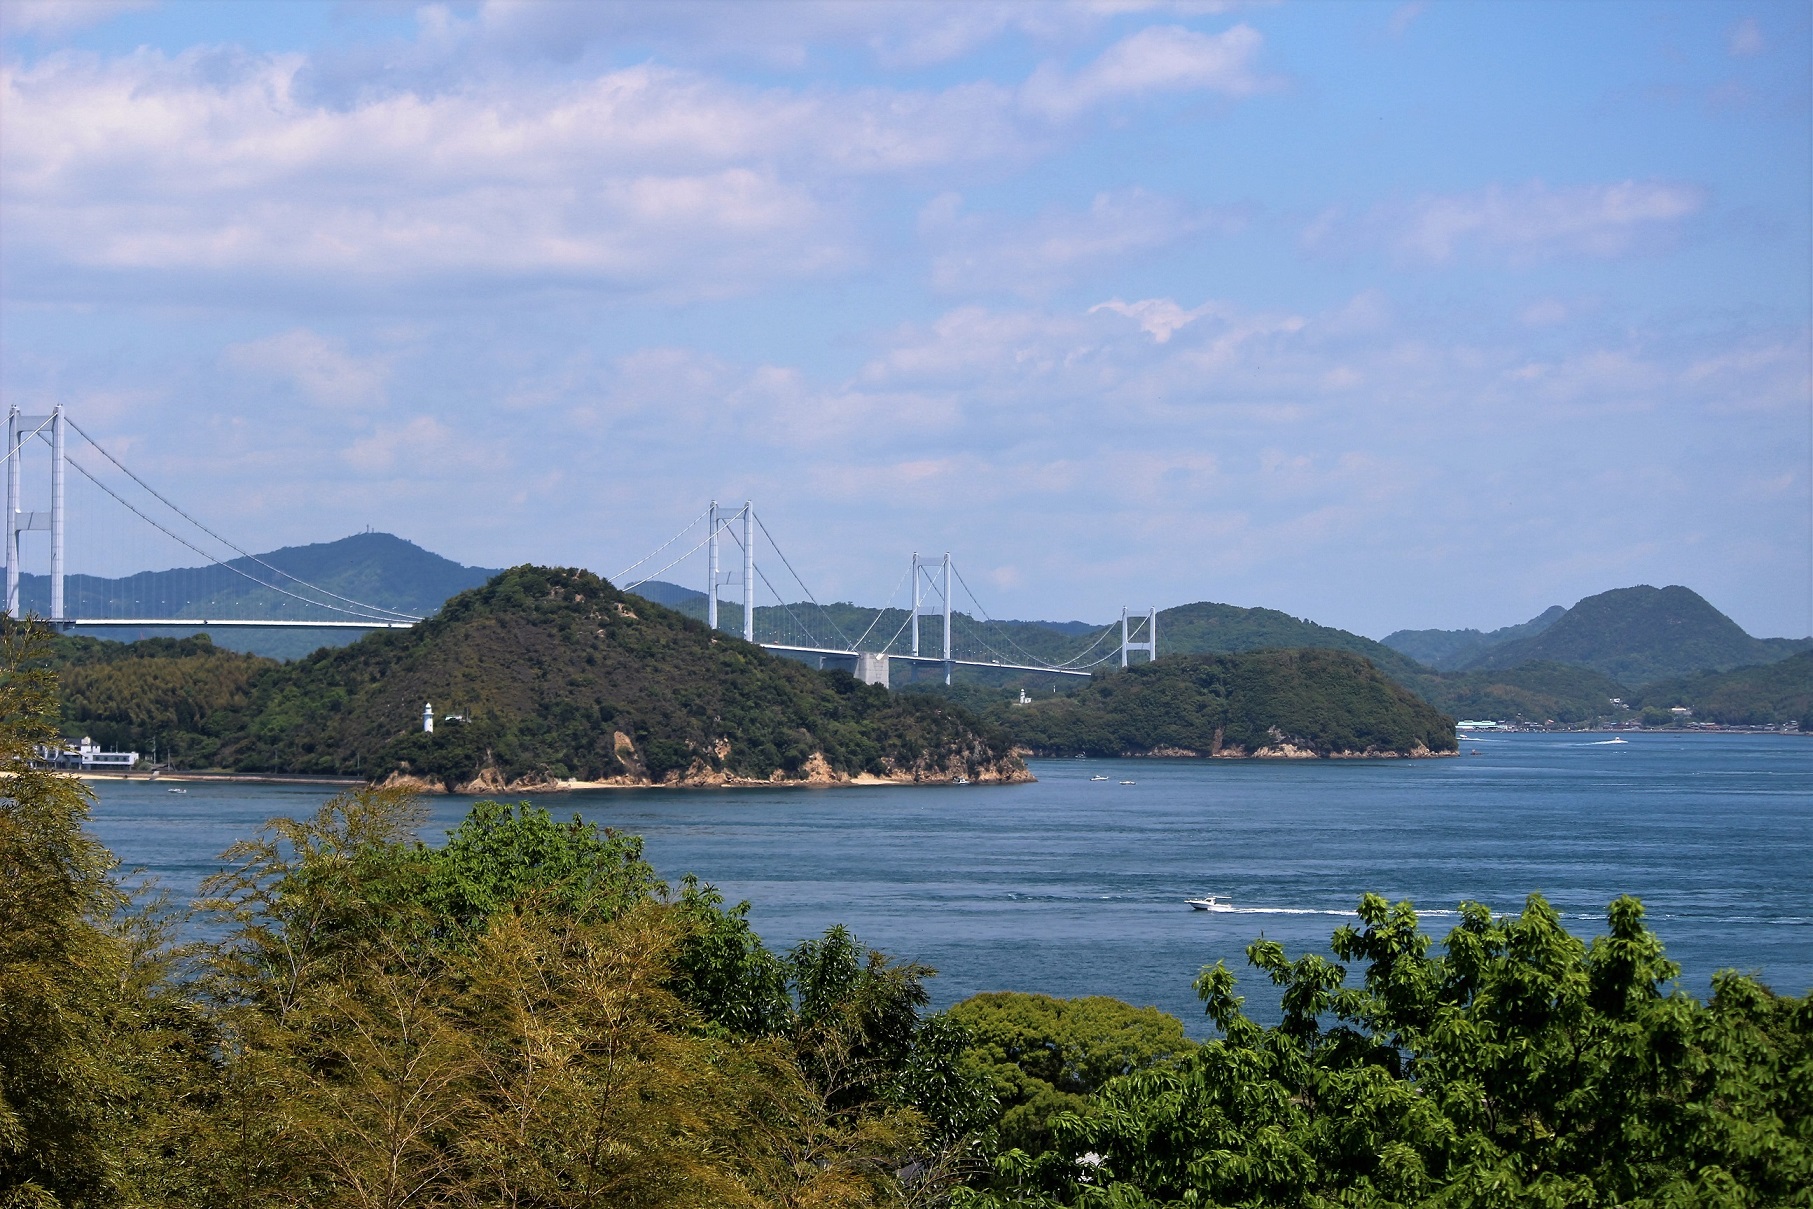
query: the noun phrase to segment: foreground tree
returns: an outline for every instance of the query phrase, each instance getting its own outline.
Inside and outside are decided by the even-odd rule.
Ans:
[[[1010,1150],[998,1163],[1003,1192],[973,1196],[971,1204],[1180,1205],[1805,1205],[1813,1198],[1813,998],[1785,999],[1735,972],[1720,974],[1705,1005],[1669,986],[1677,975],[1633,898],[1620,898],[1608,910],[1609,933],[1588,945],[1569,935],[1540,895],[1515,917],[1499,917],[1471,902],[1435,957],[1410,905],[1368,895],[1359,906],[1362,928],[1340,928],[1331,947],[1341,962],[1365,962],[1359,986],[1348,985],[1348,967],[1313,954],[1290,960],[1275,942],[1255,942],[1246,953],[1282,991],[1282,1019],[1268,1029],[1248,1019],[1225,966],[1206,967],[1196,986],[1222,1036],[1181,1062],[1112,1080],[1082,1111],[1053,1119],[1055,1148],[1040,1157]]]
[[[0,618],[0,837],[0,1205],[111,1204],[119,1197],[126,1172],[130,1108],[138,1097],[133,1077],[139,1065],[130,1048],[136,1012],[133,944],[114,920],[124,898],[110,879],[112,856],[83,829],[90,798],[76,778],[31,767],[35,746],[60,743],[54,682],[43,666],[51,636],[38,625]]]

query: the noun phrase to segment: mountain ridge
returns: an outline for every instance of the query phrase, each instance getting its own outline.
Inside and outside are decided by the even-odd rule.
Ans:
[[[1395,631],[1379,641],[1418,662],[1441,671],[1457,670],[1486,649],[1517,639],[1540,633],[1566,612],[1565,606],[1553,605],[1537,616],[1526,622],[1485,632],[1475,629],[1448,630],[1432,629]]]
[[[1813,640],[1755,639],[1697,593],[1679,584],[1660,588],[1638,584],[1583,598],[1539,633],[1498,644],[1466,662],[1459,671],[1495,671],[1533,662],[1556,662],[1587,668],[1629,685],[1641,685],[1673,677],[1771,663],[1813,645]]]

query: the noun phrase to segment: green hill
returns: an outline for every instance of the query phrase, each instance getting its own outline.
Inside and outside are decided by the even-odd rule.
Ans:
[[[1451,672],[1417,677],[1408,685],[1439,709],[1457,718],[1478,718],[1540,724],[1551,722],[1573,726],[1607,717],[1626,718],[1630,715],[1613,702],[1614,698],[1630,699],[1630,691],[1617,681],[1589,669],[1554,663],[1530,663],[1499,671]]]
[[[1383,644],[1426,666],[1441,670],[1451,670],[1463,667],[1489,649],[1517,639],[1533,636],[1546,629],[1567,611],[1556,604],[1529,621],[1488,632],[1473,629],[1451,630],[1398,630],[1381,640]]]
[[[420,616],[432,613],[454,594],[478,586],[499,572],[493,569],[464,566],[388,533],[362,533],[331,542],[284,548],[226,564],[148,572],[115,579],[75,574],[66,578],[65,588],[69,611],[76,617],[216,617],[329,618],[336,615],[320,608],[305,608],[291,597],[262,586],[254,580],[294,589],[289,580],[275,575],[270,567],[346,598],[385,609]],[[217,627],[210,634],[217,646],[282,658],[296,658],[324,646],[343,645],[358,638],[358,632],[334,629],[242,630]],[[22,610],[43,615],[48,612],[49,585],[47,577],[27,574],[21,577]],[[84,632],[125,642],[143,637],[170,635],[172,631],[124,631],[108,628]]]
[[[1016,741],[1041,754],[1225,756],[1256,755],[1403,755],[1448,752],[1456,748],[1453,721],[1352,653],[1325,649],[1297,649],[1210,655],[1174,656],[1101,675],[1077,693],[1010,707],[1005,721]]]
[[[1229,653],[1269,649],[1312,648],[1348,651],[1362,656],[1394,678],[1407,678],[1425,671],[1414,660],[1376,641],[1350,632],[1297,618],[1277,610],[1200,602],[1161,610],[1158,625],[1160,654],[1203,653]]]
[[[876,688],[774,657],[582,572],[521,566],[448,601],[438,614],[411,630],[376,632],[344,648],[321,650],[291,665],[229,654],[197,640],[121,646],[76,639],[62,643],[66,733],[88,733],[110,746],[174,753],[185,763],[252,771],[415,777],[436,787],[471,786],[478,792],[568,779],[622,783],[830,782],[868,776],[896,780],[1013,780],[1027,775],[1005,737],[950,703]],[[442,719],[432,735],[421,731],[422,705],[433,701]]]
[[[1677,705],[1692,708],[1694,719],[1729,725],[1780,725],[1798,722],[1803,730],[1813,730],[1813,650],[1768,664],[1671,679],[1648,685],[1636,693],[1632,705],[1645,710],[1668,710]]]
[[[1472,661],[1465,670],[1496,670],[1539,661],[1563,663],[1589,668],[1627,684],[1643,684],[1666,678],[1772,662],[1813,645],[1813,640],[1755,639],[1696,593],[1678,585],[1659,589],[1645,585],[1605,592],[1580,601],[1539,634],[1494,646]]]

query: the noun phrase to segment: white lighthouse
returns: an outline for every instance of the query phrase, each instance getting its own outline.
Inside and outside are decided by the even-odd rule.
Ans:
[[[431,702],[425,703],[422,718],[422,726],[424,733],[434,733],[434,715]]]

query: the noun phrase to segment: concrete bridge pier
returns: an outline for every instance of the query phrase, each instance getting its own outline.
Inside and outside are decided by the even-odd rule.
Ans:
[[[878,685],[885,688],[889,686],[889,657],[884,654],[859,653],[856,658],[854,676],[865,684]]]

